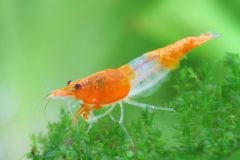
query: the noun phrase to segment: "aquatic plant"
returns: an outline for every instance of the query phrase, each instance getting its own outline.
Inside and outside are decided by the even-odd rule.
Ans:
[[[196,68],[192,68],[183,66],[176,70],[171,76],[177,95],[167,105],[176,108],[176,113],[169,114],[177,122],[171,127],[175,130],[170,140],[175,143],[170,146],[168,140],[162,136],[162,131],[156,123],[155,112],[143,111],[141,115],[137,120],[125,123],[127,129],[134,143],[130,143],[129,138],[125,133],[117,122],[111,121],[108,116],[95,124],[89,133],[86,132],[87,124],[80,120],[77,125],[72,125],[70,114],[63,110],[61,114],[60,122],[48,123],[48,134],[31,135],[31,150],[27,153],[27,157],[34,160],[49,159],[70,159],[72,160],[85,159],[157,159],[168,160],[173,159],[182,160],[193,159],[198,160],[202,159],[207,160],[215,160],[224,159],[231,160],[238,159],[240,155],[240,58],[238,54],[226,54],[223,60],[219,60],[211,65],[204,63]],[[220,72],[215,68],[221,68]]]

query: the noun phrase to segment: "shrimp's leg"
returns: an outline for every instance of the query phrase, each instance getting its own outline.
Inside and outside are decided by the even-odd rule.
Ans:
[[[134,101],[135,100],[125,99],[124,102],[131,105],[142,108],[146,109],[159,110],[163,110],[175,112],[175,110],[173,108],[163,107],[156,106],[149,104],[142,103]]]
[[[88,126],[87,133],[89,133],[93,125],[94,121],[91,120],[95,118],[95,117],[93,113],[93,111],[91,111],[90,114],[88,122],[89,125]]]
[[[98,115],[94,117],[93,121],[96,121],[102,118],[103,118],[111,113],[114,108],[115,108],[115,104],[112,104],[110,108],[111,109],[106,110],[104,113],[98,114]]]
[[[124,113],[123,102],[122,101],[119,103],[120,107],[121,115],[120,116],[119,123],[121,127],[127,136],[130,141],[132,145],[134,145],[133,141],[126,128],[123,123]]]
[[[75,124],[80,116],[82,116],[84,120],[86,120],[87,121],[89,117],[89,114],[92,109],[89,105],[85,104],[82,104],[80,108],[76,111],[72,118],[73,125],[74,124]]]
[[[121,102],[119,103],[120,107],[121,115],[120,116],[119,123],[122,124],[123,123],[124,113],[123,103]]]
[[[66,101],[67,105],[68,111],[70,114],[71,118],[75,117],[74,116],[73,113],[71,109],[72,101]]]
[[[93,125],[93,123],[97,122],[99,119],[103,118],[109,114],[110,116],[111,111],[115,108],[115,104],[111,105],[110,109],[109,109],[103,113],[95,116],[91,110],[88,122],[89,124],[87,131],[87,133],[90,131]],[[116,120],[112,117],[110,117],[110,118]]]
[[[114,122],[116,122],[116,120],[112,115],[110,112],[109,115],[110,119]]]

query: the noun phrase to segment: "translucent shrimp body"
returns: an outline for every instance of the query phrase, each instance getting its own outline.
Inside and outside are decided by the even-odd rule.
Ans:
[[[205,33],[207,34],[203,34],[198,37],[188,37],[176,42],[176,43],[170,45],[153,51],[151,51],[135,59],[128,64],[133,71],[134,71],[135,77],[135,78],[131,80],[131,90],[128,96],[132,97],[133,96],[140,94],[152,88],[168,75],[169,72],[175,68],[176,68],[179,62],[188,51],[197,46],[207,41],[213,37],[215,36],[213,34]]]
[[[159,49],[146,53],[127,64],[115,69],[109,69],[101,71],[76,81],[69,82],[67,86],[61,89],[52,91],[50,98],[65,98],[69,97],[83,102],[73,117],[76,121],[80,115],[87,121],[95,121],[98,119],[110,114],[116,103],[120,103],[121,115],[119,122],[122,123],[124,115],[122,101],[137,107],[155,109],[168,110],[173,111],[169,108],[159,107],[134,101],[131,98],[153,88],[162,80],[167,76],[170,71],[177,67],[179,61],[183,58],[185,54],[193,48],[198,46],[216,36],[212,34],[208,33],[196,37],[188,37],[178,41],[175,43]],[[99,109],[108,105],[110,109],[101,115],[93,116],[92,111],[96,109]]]

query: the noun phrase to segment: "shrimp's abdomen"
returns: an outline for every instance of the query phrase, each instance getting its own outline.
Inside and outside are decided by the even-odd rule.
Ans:
[[[151,51],[135,59],[129,63],[128,62],[129,67],[133,70],[135,76],[132,78],[131,83],[131,90],[129,94],[129,96],[134,96],[142,93],[152,88],[167,76],[170,71],[174,69],[178,65],[179,61],[183,58],[185,54],[193,48],[198,46],[212,38],[215,37],[214,35],[209,33],[205,33],[197,37],[189,37],[185,38],[163,48],[158,49],[153,51]]]
[[[157,84],[163,79],[167,76],[170,71],[171,70],[165,67],[160,64],[157,58],[147,56],[146,54],[143,55],[137,58],[129,63],[128,64],[134,71],[134,77],[131,81],[131,90],[128,96],[130,97],[141,94],[142,93],[150,89],[156,85]]]

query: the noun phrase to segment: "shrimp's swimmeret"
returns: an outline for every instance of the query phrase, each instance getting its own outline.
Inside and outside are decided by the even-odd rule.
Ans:
[[[187,37],[163,48],[157,49],[146,53],[127,64],[115,69],[107,69],[96,73],[76,81],[69,81],[67,85],[61,89],[52,91],[49,97],[52,98],[72,98],[83,102],[73,117],[76,121],[81,115],[85,121],[91,121],[93,114],[91,114],[93,110],[102,108],[103,107],[109,107],[109,110],[102,114],[95,116],[94,120],[101,118],[110,113],[118,102],[120,105],[121,111],[120,124],[123,120],[123,107],[122,103],[124,102],[137,107],[154,109],[173,110],[172,108],[159,107],[134,101],[131,98],[145,92],[150,89],[154,88],[157,84],[167,76],[169,72],[176,68],[179,62],[187,52],[194,48],[215,37],[212,33],[206,33],[196,37]]]

